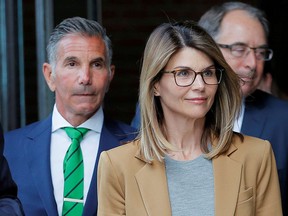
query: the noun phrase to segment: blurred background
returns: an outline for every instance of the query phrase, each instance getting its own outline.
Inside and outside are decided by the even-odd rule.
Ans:
[[[46,117],[51,113],[54,102],[54,96],[47,87],[42,74],[42,65],[46,60],[46,46],[51,30],[60,22],[67,17],[80,16],[96,20],[105,28],[112,41],[114,50],[113,63],[116,67],[115,76],[105,100],[104,108],[111,117],[129,123],[133,117],[137,100],[141,59],[147,38],[154,28],[163,22],[178,21],[189,19],[197,21],[204,12],[214,5],[226,1],[213,0],[91,0],[0,0],[0,103],[0,120],[5,131],[17,128]],[[288,94],[287,74],[287,67],[286,53],[288,46],[285,33],[288,19],[288,0],[252,0],[250,1],[242,1],[258,7],[265,11],[270,23],[271,31],[269,41],[270,46],[274,51],[274,58],[265,69],[272,73],[275,84],[275,95],[286,99]]]

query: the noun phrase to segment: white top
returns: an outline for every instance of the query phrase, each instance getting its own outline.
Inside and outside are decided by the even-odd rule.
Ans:
[[[50,158],[51,170],[52,181],[54,190],[54,194],[57,205],[58,213],[60,215],[62,214],[63,200],[64,183],[63,166],[63,162],[66,152],[71,144],[71,140],[63,129],[60,128],[65,127],[74,127],[64,119],[58,111],[55,104],[52,115],[52,123],[51,146],[51,154]],[[81,148],[83,156],[84,170],[84,206],[85,203],[93,174],[94,168],[95,163],[99,146],[100,137],[100,133],[102,129],[104,118],[103,110],[101,106],[99,109],[92,117],[78,127],[84,127],[90,129],[84,137],[81,143]]]
[[[245,106],[245,98],[242,99],[241,109],[239,115],[239,116],[235,121],[233,129],[233,131],[238,132],[242,131],[241,130],[242,125],[244,116]]]

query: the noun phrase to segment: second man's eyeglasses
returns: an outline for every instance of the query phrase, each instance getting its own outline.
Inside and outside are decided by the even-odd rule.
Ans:
[[[239,58],[242,57],[244,57],[248,55],[251,49],[254,51],[256,58],[256,59],[260,60],[267,61],[271,60],[273,56],[273,50],[266,47],[259,47],[253,48],[255,47],[250,47],[246,44],[240,43],[237,43],[229,45],[225,44],[218,44],[218,46],[225,49],[229,49],[232,55]]]

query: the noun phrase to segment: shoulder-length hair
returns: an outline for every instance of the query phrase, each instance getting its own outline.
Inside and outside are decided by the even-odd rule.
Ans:
[[[141,71],[139,97],[141,122],[139,136],[141,147],[140,151],[146,160],[151,162],[155,158],[162,161],[165,154],[170,150],[175,150],[175,146],[168,142],[166,134],[163,125],[163,111],[158,97],[154,96],[154,84],[159,81],[162,75],[161,71],[166,65],[173,54],[185,47],[190,47],[198,50],[204,53],[212,59],[215,66],[222,69],[222,79],[218,87],[213,105],[206,116],[204,132],[201,141],[201,149],[206,155],[206,157],[210,159],[227,151],[232,141],[233,127],[234,121],[239,112],[241,104],[241,99],[239,81],[238,77],[226,62],[222,54],[217,45],[208,33],[201,27],[192,21],[183,21],[185,22],[167,23],[162,24],[153,31],[148,39],[144,52]],[[217,139],[218,143],[209,150],[207,140],[213,140]]]

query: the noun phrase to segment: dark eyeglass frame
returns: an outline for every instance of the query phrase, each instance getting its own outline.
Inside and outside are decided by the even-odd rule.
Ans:
[[[236,43],[228,45],[226,44],[222,44],[218,43],[218,45],[220,48],[229,49],[232,56],[233,55],[234,57],[241,58],[249,53],[248,51],[247,53],[248,48],[253,50],[255,55],[258,60],[269,61],[272,59],[273,55],[273,50],[267,47],[250,47],[246,44],[242,43]],[[245,47],[245,52],[243,52],[243,54],[238,56],[233,54],[233,47],[235,47],[236,46],[240,46]],[[268,58],[259,58],[257,55],[257,50],[264,50],[269,53],[268,56]]]
[[[188,68],[181,68],[170,71],[165,71],[163,70],[160,72],[165,73],[172,73],[174,76],[174,80],[176,85],[180,87],[186,87],[191,86],[194,82],[198,74],[199,75],[200,75],[203,81],[206,85],[219,85],[222,79],[222,74],[224,70],[225,69],[218,68],[213,65],[203,69],[202,71],[198,72],[197,72],[192,69],[187,67]],[[176,76],[177,72],[182,71],[185,70],[191,71],[195,73],[194,79],[192,79],[191,83],[186,85],[180,85],[177,83],[177,79]],[[217,83],[213,84],[206,83],[205,79],[203,77],[203,73],[207,72],[207,69],[215,69],[215,73],[219,72],[219,79],[217,75],[218,74],[215,74],[217,79]]]

